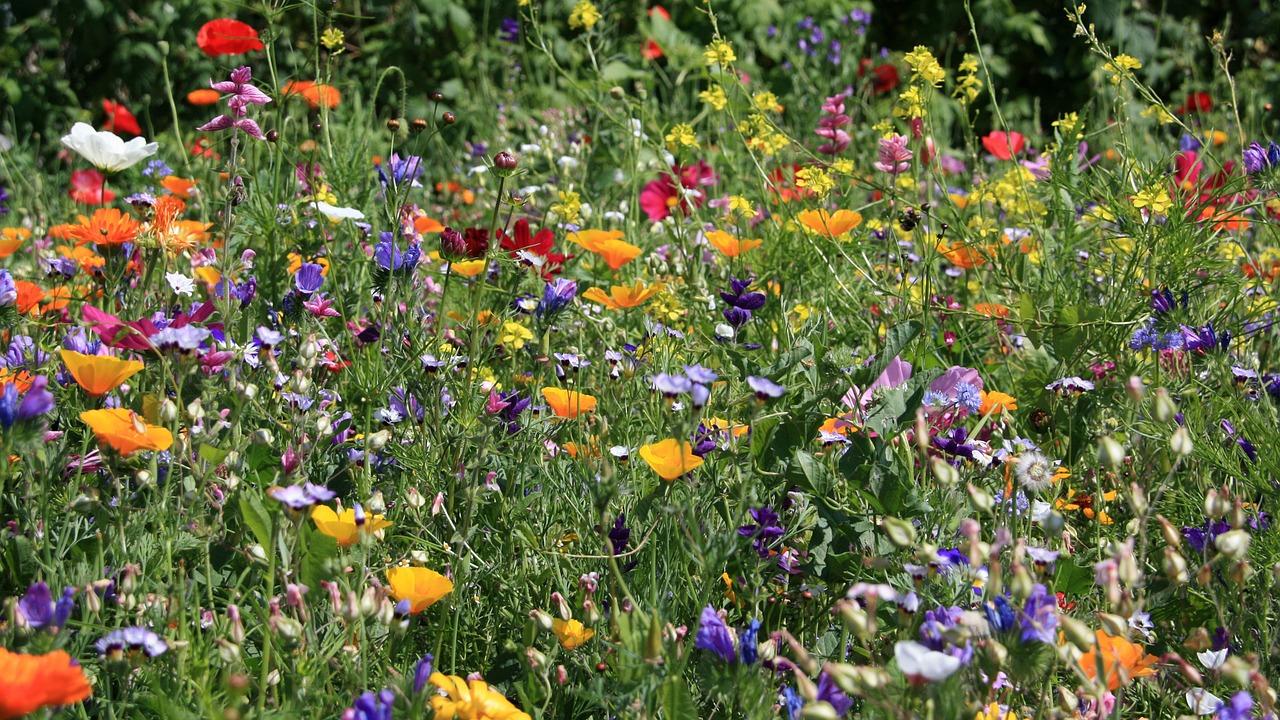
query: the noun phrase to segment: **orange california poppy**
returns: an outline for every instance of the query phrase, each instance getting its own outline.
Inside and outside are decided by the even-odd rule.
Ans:
[[[555,618],[552,623],[553,631],[563,648],[567,650],[573,650],[581,646],[591,639],[596,632],[592,629],[586,628],[580,620],[572,619],[567,622],[559,618]]]
[[[863,219],[858,212],[847,210],[838,210],[833,214],[824,209],[806,210],[797,215],[797,220],[808,230],[823,237],[834,239],[839,238],[860,225]]]
[[[410,600],[410,614],[417,614],[434,604],[452,591],[453,587],[452,581],[440,574],[430,569],[418,567],[398,567],[387,570],[387,577],[391,595],[398,601]]]
[[[71,233],[77,225],[69,223],[62,223],[50,227],[48,231],[48,237],[55,239],[66,240],[72,239]]]
[[[0,647],[0,720],[11,720],[29,715],[42,708],[65,706],[81,702],[91,696],[92,688],[81,666],[75,663],[67,652],[59,650],[42,655],[18,654]]]
[[[140,224],[116,208],[103,208],[95,211],[92,217],[79,216],[79,224],[72,229],[70,235],[80,245],[92,243],[102,246],[119,246],[134,241],[140,228]]]
[[[616,271],[639,256],[643,252],[641,248],[621,240],[607,240],[597,243],[595,251],[608,265],[611,269]]]
[[[554,413],[557,417],[571,419],[576,418],[580,413],[593,411],[597,404],[597,399],[593,396],[577,392],[554,387],[545,387],[541,392]]]
[[[168,449],[173,443],[173,437],[168,429],[148,424],[139,416],[130,410],[122,408],[93,410],[84,412],[79,416],[92,430],[99,441],[114,449],[122,455],[128,455],[139,450],[163,451]]]
[[[220,101],[221,95],[218,91],[208,88],[204,88],[191,91],[187,94],[186,99],[189,104],[200,106],[214,105]]]
[[[31,230],[24,228],[14,228],[11,227],[0,230],[0,259],[8,257],[14,253],[31,235]]]
[[[465,277],[473,277],[486,270],[488,263],[485,259],[466,260],[465,261],[450,263],[449,268],[449,273],[454,274],[461,275]]]
[[[144,363],[134,360],[125,360],[110,356],[84,354],[65,349],[61,349],[60,354],[64,363],[73,377],[83,390],[92,396],[97,397],[104,395],[119,386],[129,378],[144,368]]]
[[[763,240],[757,239],[747,239],[741,240],[721,230],[716,230],[705,234],[706,238],[710,244],[727,257],[736,257],[761,245]]]
[[[691,444],[673,438],[640,447],[639,453],[649,466],[664,480],[672,481],[694,470],[703,463],[703,459],[693,454]]]
[[[368,514],[362,523],[357,523],[354,508],[345,509],[340,515],[326,505],[317,505],[312,510],[311,517],[320,532],[334,538],[340,547],[348,547],[355,544],[361,537],[394,525],[382,515]]]
[[[960,241],[955,241],[948,244],[942,241],[937,245],[937,249],[946,259],[951,264],[964,269],[971,269],[985,264],[987,260],[983,253],[987,249]]]
[[[598,253],[600,244],[609,241],[621,240],[625,235],[622,231],[614,230],[584,229],[567,235],[567,240],[579,245],[589,252]]]
[[[1081,668],[1089,678],[1095,679],[1099,668],[1099,654],[1109,690],[1115,690],[1132,679],[1154,675],[1155,671],[1152,666],[1159,662],[1159,658],[1145,653],[1143,646],[1132,643],[1121,637],[1113,637],[1101,630],[1095,632],[1096,645],[1080,657],[1078,662]]]
[[[997,414],[1018,409],[1017,399],[1005,393],[994,391],[988,392],[984,391],[981,396],[982,400],[979,413],[983,415],[990,414]]]
[[[656,283],[647,287],[642,281],[638,280],[631,286],[612,286],[610,295],[606,295],[600,288],[591,288],[582,294],[583,298],[600,304],[612,310],[627,309],[636,307],[658,294],[666,287],[663,283]]]
[[[24,370],[14,373],[7,368],[0,368],[0,391],[1,393],[5,384],[14,384],[20,393],[25,393],[30,387],[33,381],[33,377],[29,371]]]
[[[424,215],[420,215],[413,220],[414,230],[420,234],[435,233],[441,233],[446,227],[438,221]]]
[[[308,81],[291,81],[285,85],[282,91],[283,96],[300,95],[312,109],[319,109],[322,105],[330,109],[334,109],[340,104],[341,95],[337,88],[330,85]]]
[[[45,292],[38,286],[28,281],[16,279],[15,284],[17,292],[16,306],[19,314],[24,315],[35,310],[38,315],[40,302],[44,300],[46,296]]]
[[[1204,208],[1200,215],[1200,221],[1212,221],[1214,230],[1243,231],[1248,230],[1250,226],[1250,221],[1240,214],[1235,214],[1213,208]]]
[[[186,179],[173,175],[167,175],[161,181],[161,185],[167,190],[174,195],[181,198],[189,198],[191,189],[197,184],[197,180]]]
[[[975,304],[974,310],[978,313],[987,317],[1002,318],[1008,318],[1010,315],[1010,309],[1003,305],[996,303],[984,303]]]

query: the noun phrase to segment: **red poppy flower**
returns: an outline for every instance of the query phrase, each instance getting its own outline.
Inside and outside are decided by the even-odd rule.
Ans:
[[[671,174],[663,173],[658,180],[650,181],[640,193],[639,203],[648,216],[651,222],[659,222],[669,216],[675,208],[679,207],[686,213],[693,207],[702,207],[706,200],[706,192],[699,188],[716,184],[716,177],[710,165],[701,160],[690,166],[674,166],[672,170],[679,179],[678,184]]]
[[[227,18],[222,18],[207,22],[198,31],[196,39],[197,46],[208,56],[213,57],[224,55],[238,55],[253,50],[260,50],[264,48],[256,30],[244,22]]]
[[[987,151],[1000,160],[1010,160],[1013,156],[1018,154],[1024,149],[1026,140],[1025,136],[1017,132],[1007,132],[997,130],[982,139],[983,146]]]
[[[93,205],[108,203],[115,199],[116,194],[109,189],[104,189],[105,178],[97,169],[83,169],[71,173],[69,195],[75,202],[82,204]]]
[[[872,75],[872,95],[879,95],[890,92],[898,87],[900,80],[899,72],[895,66],[887,63],[872,67],[873,59],[865,58],[859,62],[858,77],[864,77],[869,70]]]
[[[137,136],[143,135],[135,115],[122,104],[112,100],[102,99],[102,105],[107,117],[106,122],[103,128],[108,131],[117,133],[124,132]]]
[[[551,252],[554,241],[554,232],[549,228],[544,228],[535,234],[531,234],[528,219],[521,219],[516,222],[511,235],[501,230],[499,234],[501,249],[508,251],[511,257],[518,259],[522,252],[542,258],[544,262],[541,267],[543,276],[548,279],[561,271],[563,262],[570,256]]]
[[[1214,105],[1211,95],[1206,92],[1195,92],[1188,95],[1182,106],[1176,109],[1174,113],[1183,114],[1190,112],[1203,113],[1208,113],[1213,109]]]
[[[664,53],[660,46],[654,40],[650,39],[641,50],[641,54],[644,59],[652,61],[663,57]]]
[[[670,21],[671,17],[668,11],[662,5],[656,5],[648,10],[648,16],[651,17],[657,16],[666,21]]]

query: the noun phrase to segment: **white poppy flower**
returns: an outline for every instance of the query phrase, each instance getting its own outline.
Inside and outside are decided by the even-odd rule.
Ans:
[[[920,643],[913,641],[903,641],[897,643],[894,650],[895,658],[902,672],[913,681],[922,680],[932,682],[944,680],[959,670],[961,663],[960,659],[948,654],[932,650]]]
[[[195,281],[191,278],[181,273],[174,272],[165,274],[166,280],[175,293],[179,295],[193,295],[195,288]]]
[[[158,151],[158,142],[147,143],[145,139],[140,137],[134,138],[127,142],[113,133],[106,131],[97,131],[91,126],[85,123],[76,123],[71,130],[70,134],[62,137],[62,144],[79,154],[100,170],[107,172],[116,172],[129,168]]]
[[[360,220],[366,217],[360,210],[344,207],[338,207],[322,201],[317,201],[313,203],[317,210],[331,220],[335,222],[346,219]]]
[[[1216,651],[1203,651],[1198,653],[1197,657],[1202,664],[1209,670],[1215,670],[1221,667],[1224,663],[1228,654],[1228,649],[1224,649]]]
[[[1223,700],[1202,688],[1191,688],[1185,694],[1185,698],[1188,705],[1193,713],[1200,716],[1211,715],[1215,713],[1225,704]]]

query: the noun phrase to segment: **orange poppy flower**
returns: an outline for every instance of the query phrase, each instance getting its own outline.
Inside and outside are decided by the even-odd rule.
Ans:
[[[586,229],[567,235],[567,240],[579,245],[589,252],[598,253],[602,242],[621,240],[624,236],[624,232],[617,230]]]
[[[663,283],[656,283],[647,287],[642,281],[638,280],[631,286],[611,286],[611,294],[607,295],[599,288],[591,288],[582,294],[583,298],[600,304],[612,310],[635,308],[660,292],[666,287]]]
[[[451,263],[449,266],[449,272],[467,277],[473,277],[486,270],[488,264],[486,260],[482,259],[471,260]]]
[[[960,241],[956,241],[949,244],[939,242],[937,249],[946,259],[951,264],[964,269],[971,269],[985,264],[987,260],[983,253],[986,249]]]
[[[1230,213],[1212,208],[1204,208],[1200,215],[1200,221],[1212,221],[1214,230],[1242,231],[1249,230],[1250,222],[1241,215]]]
[[[8,720],[24,717],[46,707],[59,707],[81,702],[91,696],[92,688],[81,666],[75,664],[69,654],[61,650],[42,655],[18,654],[0,647],[0,720]]]
[[[362,537],[394,525],[391,521],[387,521],[383,515],[368,514],[362,523],[357,523],[354,508],[345,509],[340,515],[326,505],[317,505],[312,509],[311,517],[320,532],[334,538],[340,547],[351,547]]]
[[[66,223],[51,226],[48,231],[48,237],[56,239],[67,240],[72,239],[71,233],[77,225]]]
[[[1002,318],[1008,318],[1010,315],[1010,308],[996,303],[984,303],[975,304],[974,310],[978,313],[987,317]]]
[[[727,257],[736,257],[761,245],[763,240],[757,239],[747,239],[741,240],[720,229],[704,234],[710,244]]]
[[[187,94],[186,99],[189,104],[200,106],[214,105],[221,100],[221,95],[218,91],[208,88],[204,88],[191,91]]]
[[[68,305],[71,297],[71,290],[65,286],[59,286],[54,288],[50,289],[41,305],[39,312],[42,314],[48,312],[56,312],[61,310]]]
[[[557,417],[571,419],[576,418],[581,413],[593,411],[597,405],[597,400],[594,396],[553,387],[543,388],[541,392],[554,413]]]
[[[148,424],[133,411],[122,408],[93,410],[84,412],[79,416],[91,429],[99,441],[114,449],[122,455],[128,455],[139,450],[163,451],[172,446],[173,438],[169,430]]]
[[[104,208],[96,210],[91,219],[79,215],[79,223],[71,230],[70,235],[80,245],[91,243],[101,246],[119,246],[134,241],[140,228],[140,224],[116,208]]]
[[[13,227],[0,229],[0,259],[8,257],[14,253],[31,235],[31,230],[24,228],[14,228]]]
[[[387,579],[390,586],[390,593],[397,601],[410,600],[410,614],[417,614],[434,604],[452,591],[453,587],[452,581],[440,574],[430,569],[418,567],[398,567],[387,570]]]
[[[39,305],[46,297],[45,292],[38,286],[28,281],[16,279],[15,284],[17,292],[16,306],[19,314],[24,315],[34,310],[38,315]]]
[[[611,269],[616,271],[642,254],[643,249],[621,240],[608,240],[598,243],[595,251],[608,265]]]
[[[446,227],[438,221],[424,215],[415,218],[413,222],[415,230],[418,234],[437,233],[441,233]]]
[[[186,179],[171,175],[167,175],[161,181],[161,185],[167,190],[174,195],[181,198],[189,198],[191,189],[197,184],[197,180]]]
[[[119,386],[129,378],[144,368],[144,363],[134,360],[124,360],[110,356],[89,355],[65,349],[61,349],[60,353],[62,360],[77,383],[90,395],[96,397],[104,395]]]
[[[1128,684],[1132,679],[1154,675],[1155,671],[1152,666],[1159,662],[1159,658],[1145,653],[1143,646],[1132,643],[1121,637],[1113,637],[1101,630],[1095,632],[1096,645],[1078,659],[1080,667],[1089,678],[1095,679],[1099,668],[1099,655],[1101,659],[1101,666],[1106,678],[1108,689],[1114,691],[1124,684]]]
[[[703,463],[703,459],[693,454],[691,444],[673,438],[640,447],[639,453],[649,466],[664,480],[672,481],[694,470]]]
[[[1018,409],[1017,399],[1007,394],[996,391],[985,392],[985,390],[982,394],[982,402],[980,408],[979,413],[983,415],[989,414],[997,414]]]
[[[289,81],[282,90],[282,94],[286,96],[293,95],[300,95],[312,109],[319,109],[322,105],[330,109],[334,109],[340,104],[341,98],[340,90],[332,86],[311,81]]]
[[[216,57],[223,55],[238,55],[253,50],[263,50],[264,46],[256,30],[246,23],[228,18],[220,18],[205,23],[199,30],[196,37],[196,44],[207,56]]]
[[[863,219],[858,212],[847,210],[838,210],[833,214],[824,209],[802,211],[797,216],[797,220],[808,230],[823,237],[830,239],[840,238],[861,224]]]
[[[14,384],[20,393],[25,393],[30,387],[33,381],[33,377],[29,371],[24,370],[14,373],[7,368],[0,368],[0,392],[5,384]]]

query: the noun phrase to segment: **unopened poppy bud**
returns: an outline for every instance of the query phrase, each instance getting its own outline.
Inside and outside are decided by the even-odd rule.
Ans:
[[[366,438],[366,445],[370,450],[375,452],[380,451],[386,446],[390,439],[390,431],[386,430],[382,430],[369,434]]]
[[[882,526],[891,541],[900,548],[909,548],[913,546],[916,538],[916,533],[915,528],[909,521],[905,521],[897,518],[887,517],[882,522]]]
[[[426,498],[420,493],[416,487],[410,487],[407,493],[406,503],[412,508],[419,509],[426,505]]]
[[[1251,541],[1251,536],[1245,530],[1235,529],[1217,536],[1214,540],[1214,546],[1220,553],[1233,560],[1242,560],[1247,554]]]
[[[254,431],[251,437],[252,441],[255,445],[266,446],[271,446],[274,442],[273,436],[269,429],[261,428]]]
[[[1114,470],[1118,470],[1124,461],[1125,455],[1125,450],[1123,446],[1111,436],[1104,436],[1098,439],[1098,449],[1097,456],[1099,464]]]
[[[1069,714],[1074,715],[1079,705],[1079,700],[1076,695],[1065,687],[1059,687],[1057,690],[1058,704],[1059,708]]]
[[[1156,390],[1153,399],[1152,415],[1158,421],[1164,423],[1170,422],[1177,411],[1176,406],[1171,399],[1166,388],[1162,387]]]
[[[984,490],[969,482],[967,489],[972,503],[976,509],[985,512],[990,512],[994,506],[994,498]]]
[[[536,648],[529,646],[526,650],[526,658],[529,664],[530,668],[535,670],[546,665],[547,661],[546,656]]]
[[[1189,433],[1186,428],[1179,426],[1173,433],[1170,439],[1170,447],[1173,452],[1180,457],[1185,457],[1190,455],[1194,446]]]
[[[823,701],[805,704],[801,710],[800,717],[804,720],[838,720],[839,715],[830,703]]]
[[[551,594],[551,601],[563,621],[567,622],[572,619],[572,611],[570,605],[558,591]]]
[[[1182,538],[1181,534],[1177,528],[1163,516],[1157,516],[1157,520],[1161,527],[1161,532],[1167,544],[1179,550],[1182,550]]]
[[[1247,520],[1243,507],[1243,502],[1238,496],[1234,501],[1233,505],[1228,515],[1228,521],[1231,527],[1238,529],[1243,528]]]
[[[366,587],[360,599],[360,603],[359,607],[361,614],[366,617],[370,617],[376,614],[378,610],[378,604],[377,591],[372,587]]]
[[[1236,584],[1242,586],[1248,582],[1254,576],[1254,571],[1250,563],[1245,559],[1231,565],[1228,569],[1227,575]]]
[[[387,120],[386,127],[392,132],[396,132],[400,129],[401,125],[398,119],[394,118]]]
[[[451,125],[455,123],[457,118],[455,113],[451,111],[448,111],[442,114],[442,121],[447,125]]]
[[[1135,515],[1144,516],[1148,509],[1148,504],[1145,492],[1135,481],[1129,485],[1130,492],[1128,498],[1130,506]]]
[[[1009,652],[1005,646],[997,641],[990,639],[986,641],[985,647],[987,654],[994,666],[998,668],[1003,666],[1008,658]]]
[[[384,514],[386,511],[386,506],[384,497],[381,491],[375,491],[370,497],[368,503],[368,511],[375,514]]]
[[[614,86],[610,88],[609,93],[612,99],[617,100],[622,100],[625,96],[625,90],[619,86]]]
[[[178,418],[178,409],[177,404],[171,399],[167,398],[160,403],[159,410],[159,416],[161,421],[166,424],[171,423]]]
[[[1178,584],[1184,584],[1189,580],[1188,567],[1184,558],[1172,547],[1166,546],[1164,549],[1164,556],[1162,565],[1165,576],[1171,583]]]
[[[840,603],[840,613],[845,626],[857,637],[861,640],[869,640],[874,633],[871,616],[856,602],[844,601]]]
[[[1127,618],[1108,613],[1098,613],[1098,620],[1104,631],[1111,636],[1128,638],[1130,627]]]
[[[556,666],[556,681],[558,685],[565,685],[568,679],[567,670],[563,664],[561,664]]]
[[[940,485],[947,487],[951,487],[959,483],[960,477],[957,469],[945,461],[939,458],[933,458],[930,462],[930,466],[934,477]]]
[[[1211,488],[1206,493],[1203,506],[1204,514],[1208,517],[1214,519],[1220,518],[1226,511],[1226,503],[1221,497],[1216,489]]]
[[[215,642],[218,646],[218,651],[220,659],[225,663],[229,664],[237,662],[240,658],[240,649],[238,645],[218,638]]]
[[[270,143],[277,143],[279,139],[279,132],[273,129],[268,131],[265,135],[266,139]]]
[[[1013,576],[1010,582],[1010,588],[1013,598],[1020,602],[1031,596],[1035,583],[1024,565],[1020,564],[1013,565]]]
[[[420,133],[426,130],[428,126],[427,121],[422,118],[415,118],[410,123],[410,129],[415,133]]]
[[[1145,396],[1145,386],[1142,380],[1139,376],[1131,376],[1126,385],[1126,390],[1131,400],[1136,404],[1141,403]]]
[[[540,609],[536,609],[529,614],[538,627],[544,632],[553,632],[554,622],[553,618],[547,613]]]
[[[601,618],[599,610],[593,601],[589,600],[583,601],[584,622],[589,625],[594,625],[599,623]]]

